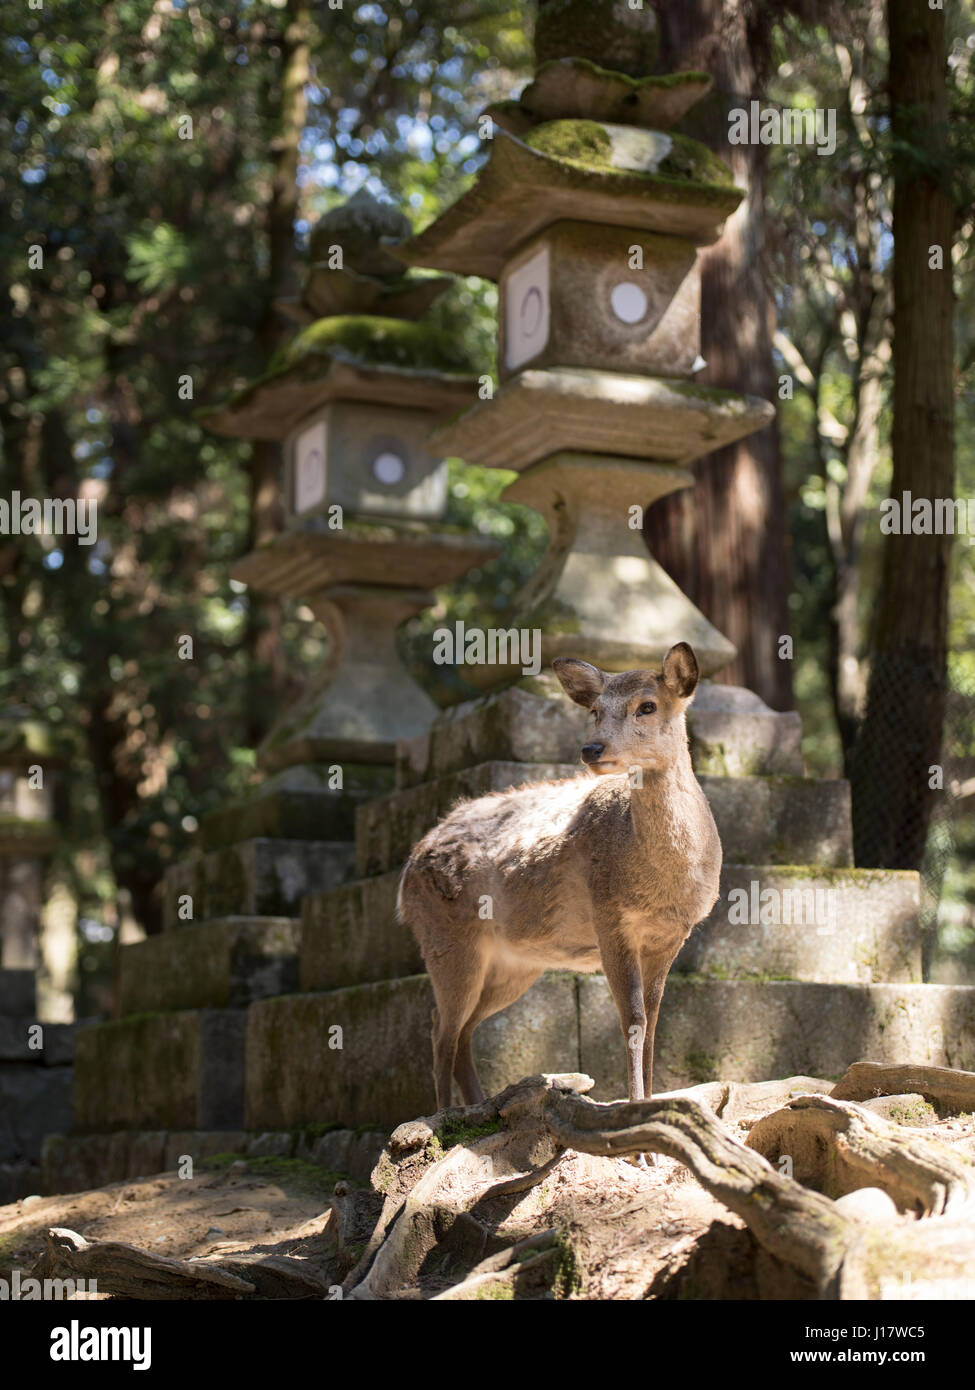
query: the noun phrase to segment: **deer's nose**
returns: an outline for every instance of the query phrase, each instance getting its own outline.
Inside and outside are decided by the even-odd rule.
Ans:
[[[601,743],[590,743],[582,747],[581,752],[581,756],[583,761],[588,764],[599,762],[605,750],[605,745]]]

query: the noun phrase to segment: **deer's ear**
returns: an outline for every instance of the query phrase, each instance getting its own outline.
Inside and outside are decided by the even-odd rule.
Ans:
[[[576,658],[556,657],[552,663],[556,675],[565,691],[574,702],[586,708],[591,708],[604,688],[604,676],[597,668],[586,662]]]
[[[681,699],[689,699],[697,686],[700,674],[698,664],[692,648],[686,643],[682,642],[673,646],[666,654],[663,665],[663,677],[664,683],[669,692]]]

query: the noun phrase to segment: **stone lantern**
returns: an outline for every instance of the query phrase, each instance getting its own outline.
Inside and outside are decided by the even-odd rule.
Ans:
[[[362,192],[320,220],[311,236],[309,264],[299,298],[279,305],[302,326],[272,361],[267,374],[204,418],[209,429],[224,434],[284,444],[283,494],[285,531],[238,562],[233,576],[261,592],[304,599],[326,629],[329,645],[325,666],[296,705],[284,713],[257,755],[267,778],[259,797],[283,792],[328,793],[332,765],[342,764],[344,789],[375,790],[390,781],[396,741],[428,729],[437,708],[403,668],[396,651],[396,628],[433,602],[431,590],[493,557],[494,545],[443,526],[447,494],[445,453],[428,448],[430,429],[471,404],[477,384],[470,365],[448,336],[420,317],[451,281],[407,272],[388,250],[410,232],[404,216]]]
[[[656,17],[649,4],[636,11],[621,3],[544,0],[535,33],[539,70],[520,98],[487,108],[493,122],[491,155],[475,186],[424,232],[396,251],[405,262],[489,278],[499,282],[499,390],[434,432],[433,445],[475,464],[513,469],[521,475],[502,495],[538,509],[549,523],[549,552],[507,619],[512,626],[541,629],[543,663],[560,654],[581,654],[607,669],[657,665],[673,640],[691,642],[706,676],[731,660],[735,648],[704,617],[648,553],[642,535],[643,512],[655,499],[693,483],[688,463],[769,423],[775,412],[765,400],[695,383],[701,366],[699,247],[714,241],[743,196],[726,165],[704,146],[669,129],[711,86],[700,72],[642,78],[657,56]],[[487,689],[516,679],[516,669],[493,665],[472,669],[467,678]],[[578,54],[586,32],[597,33],[609,70]]]

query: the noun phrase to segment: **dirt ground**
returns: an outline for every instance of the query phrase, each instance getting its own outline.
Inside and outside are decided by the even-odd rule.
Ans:
[[[310,1164],[276,1159],[230,1160],[197,1170],[193,1177],[182,1178],[172,1172],[64,1196],[32,1197],[0,1207],[0,1277],[8,1278],[16,1267],[24,1278],[44,1248],[46,1232],[53,1227],[65,1227],[90,1240],[118,1240],[148,1251],[184,1259],[250,1250],[283,1255],[308,1252],[308,1244],[320,1231],[322,1214],[327,1210],[338,1177]]]
[[[521,1240],[555,1229],[566,1234],[585,1273],[586,1299],[756,1298],[811,1297],[811,1289],[783,1289],[781,1267],[768,1266],[745,1224],[706,1191],[683,1165],[662,1155],[648,1168],[620,1158],[602,1158],[567,1150],[544,1182],[521,1194],[478,1201],[470,1210],[477,1223],[460,1220],[445,1231],[411,1289],[390,1296],[435,1297],[464,1279],[474,1262]],[[308,1163],[274,1158],[239,1159],[228,1154],[199,1166],[191,1178],[172,1172],[63,1196],[31,1197],[0,1208],[0,1278],[9,1279],[16,1268],[24,1279],[44,1250],[46,1233],[53,1227],[67,1228],[89,1241],[119,1241],[148,1252],[188,1260],[246,1252],[250,1258],[291,1255],[326,1280],[341,1282],[365,1248],[382,1207],[382,1195]],[[888,1097],[867,1103],[900,1131],[942,1141],[967,1162],[975,1165],[975,1117],[965,1114],[942,1118],[919,1097]],[[728,1127],[744,1142],[757,1115]]]

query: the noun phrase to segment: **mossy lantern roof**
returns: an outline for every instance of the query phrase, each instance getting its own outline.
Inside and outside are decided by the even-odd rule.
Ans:
[[[275,441],[284,440],[302,420],[329,402],[347,400],[429,411],[432,425],[472,403],[478,381],[469,362],[448,334],[428,323],[371,315],[340,315],[319,320],[302,330],[274,356],[265,375],[244,387],[223,405],[200,411],[198,417],[211,431],[228,436]]]
[[[680,135],[589,119],[558,119],[535,126],[521,138],[500,129],[495,132],[491,156],[475,185],[423,232],[393,251],[405,263],[496,280],[519,245],[559,220],[594,222],[683,237],[701,245],[715,241],[727,216],[735,210],[744,195],[734,184],[731,170],[704,145]]]

